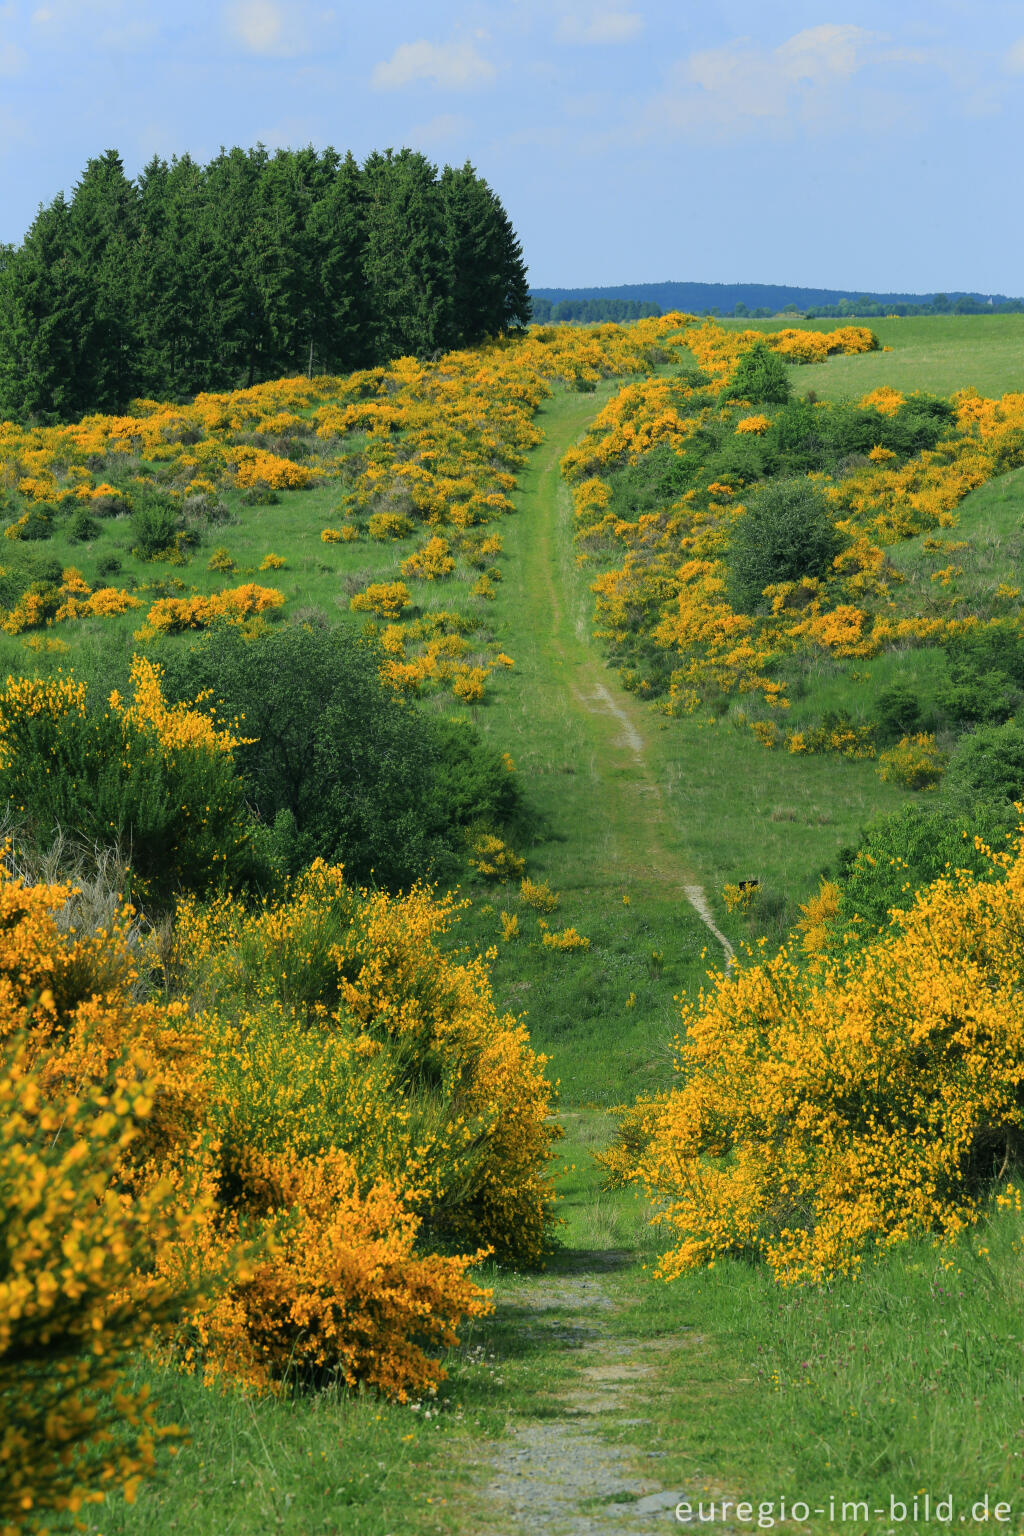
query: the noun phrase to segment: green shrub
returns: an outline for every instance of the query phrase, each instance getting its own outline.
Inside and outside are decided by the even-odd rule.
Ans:
[[[894,742],[916,730],[921,717],[921,706],[917,695],[905,683],[897,682],[890,687],[881,691],[874,702],[879,738],[885,742]]]
[[[980,875],[991,870],[990,860],[974,846],[975,835],[995,848],[1004,846],[1006,833],[1017,824],[1012,811],[990,805],[959,811],[944,803],[936,808],[909,805],[867,826],[856,846],[840,851],[838,881],[842,894],[839,918],[835,926],[838,936],[853,926],[863,939],[888,924],[890,909],[910,906],[914,892],[950,869],[964,868]]]
[[[722,399],[746,400],[758,404],[785,404],[791,397],[791,387],[786,364],[778,353],[766,343],[758,341],[739,357]]]
[[[1024,701],[1024,637],[1015,626],[1005,623],[974,630],[952,638],[946,648],[947,678],[939,692],[939,705],[958,723],[989,723],[1007,720]]]
[[[12,526],[14,537],[20,541],[31,542],[48,540],[53,534],[54,510],[51,506],[44,504],[35,504],[30,507],[26,513],[22,514],[24,521],[17,517]]]
[[[236,761],[262,827],[260,845],[272,860],[286,859],[292,872],[317,857],[344,864],[349,877],[398,889],[425,875],[441,876],[457,869],[464,852],[464,828],[509,818],[519,804],[514,781],[499,754],[486,747],[468,724],[445,722],[400,699],[379,681],[379,654],[347,630],[294,628],[247,640],[231,629],[210,633],[185,651],[167,657],[167,687],[174,697],[186,701],[209,689],[227,718],[244,717],[245,734],[257,740],[236,750]]]
[[[733,606],[740,611],[752,612],[763,606],[762,592],[766,586],[805,577],[825,577],[842,546],[842,539],[834,524],[830,507],[817,487],[807,479],[775,480],[758,488],[749,500],[745,514],[734,525],[728,557],[728,593]]]
[[[141,559],[150,560],[159,557],[173,547],[179,528],[179,517],[175,503],[148,488],[133,497],[133,509],[131,519],[134,548]]]
[[[1024,725],[1011,718],[1003,724],[980,726],[960,739],[949,761],[943,787],[944,799],[968,809],[982,803],[1006,806],[1024,798]]]
[[[37,583],[55,587],[62,581],[62,566],[60,561],[34,548],[26,547],[20,542],[4,540],[0,565],[0,606],[12,608],[17,604],[23,593]]]
[[[20,680],[12,680],[0,698],[3,757],[0,761],[0,799],[27,846],[46,847],[63,832],[96,848],[117,847],[126,859],[137,894],[150,909],[167,905],[179,890],[204,891],[226,884],[240,886],[260,873],[251,844],[251,824],[242,784],[228,755],[201,747],[166,746],[155,730],[140,725],[110,704],[95,710],[75,705],[69,683],[38,684],[27,690]]]
[[[68,526],[66,536],[69,542],[87,542],[97,537],[100,532],[100,523],[82,507],[74,513]]]

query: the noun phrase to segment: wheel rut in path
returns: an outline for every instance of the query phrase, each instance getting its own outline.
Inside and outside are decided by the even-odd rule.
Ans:
[[[625,871],[634,871],[640,883],[675,892],[691,906],[722,952],[728,970],[736,959],[732,946],[717,925],[698,875],[675,845],[677,838],[661,782],[652,767],[648,740],[654,727],[650,710],[615,684],[591,637],[590,596],[577,577],[568,489],[559,471],[562,458],[596,414],[593,400],[585,396],[550,413],[547,432],[520,481],[519,514],[523,529],[517,575],[521,585],[520,596],[536,648],[542,684],[556,691],[564,708],[589,722],[589,735],[600,771],[602,804],[594,809],[608,820],[613,861]]]

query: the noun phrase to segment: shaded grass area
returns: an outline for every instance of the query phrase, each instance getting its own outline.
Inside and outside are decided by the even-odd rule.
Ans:
[[[919,390],[948,396],[963,388],[972,386],[988,397],[1024,390],[1024,314],[1005,315],[916,317],[843,321],[838,319],[805,320],[798,316],[769,320],[719,322],[729,329],[753,329],[768,332],[790,327],[828,332],[842,324],[863,325],[875,332],[882,347],[891,347],[893,351],[833,357],[822,364],[793,369],[793,390],[802,394],[812,390],[820,399],[852,400],[884,384],[908,393]]]

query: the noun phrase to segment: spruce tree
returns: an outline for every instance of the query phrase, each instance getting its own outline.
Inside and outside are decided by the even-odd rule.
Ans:
[[[367,238],[365,273],[370,292],[375,356],[379,361],[405,354],[428,355],[443,346],[453,327],[451,318],[453,279],[436,168],[418,152],[405,149],[397,153],[371,154],[364,167],[367,186]]]
[[[328,372],[341,373],[368,366],[374,357],[369,296],[365,276],[366,246],[366,200],[364,176],[350,151],[338,167],[327,189],[311,211],[310,230],[315,279],[311,297],[311,330],[315,359]]]
[[[126,177],[118,151],[110,150],[88,162],[70,203],[69,225],[71,258],[83,282],[93,289],[94,301],[82,334],[80,363],[83,409],[123,413],[129,399],[138,392],[139,331],[137,317],[138,204],[136,191]]]
[[[75,417],[89,408],[89,381],[83,361],[88,345],[96,299],[95,286],[77,262],[72,245],[70,207],[61,193],[48,208],[41,208],[21,248],[5,258],[0,286],[0,412],[20,420],[47,423]]]

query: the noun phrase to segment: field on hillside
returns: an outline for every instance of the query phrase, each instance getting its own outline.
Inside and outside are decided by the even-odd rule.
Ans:
[[[1024,389],[1024,315],[997,315],[985,317],[913,317],[871,320],[870,324],[883,350],[858,357],[835,357],[799,383],[802,388],[813,390],[821,399],[853,400],[883,384],[908,393],[919,389],[949,396],[964,387],[973,387],[989,397]],[[823,332],[835,328],[836,320],[724,320],[720,323],[728,330],[757,330],[767,333],[792,325]]]
[[[1017,986],[1024,880],[1013,802],[1024,790],[1024,422],[1023,317],[878,322],[745,325],[671,316],[627,326],[550,327],[427,363],[408,358],[340,378],[300,378],[48,428],[0,424],[0,787],[7,808],[0,922],[0,1182],[17,1307],[0,1291],[0,1523],[107,1535],[188,1532],[552,1532],[579,1518],[616,1536],[681,1500],[751,1502],[785,1530],[827,1530],[830,1497],[883,1508],[921,1492],[1013,1507],[1002,1527],[1024,1530],[1018,1337],[1024,1022]]]

